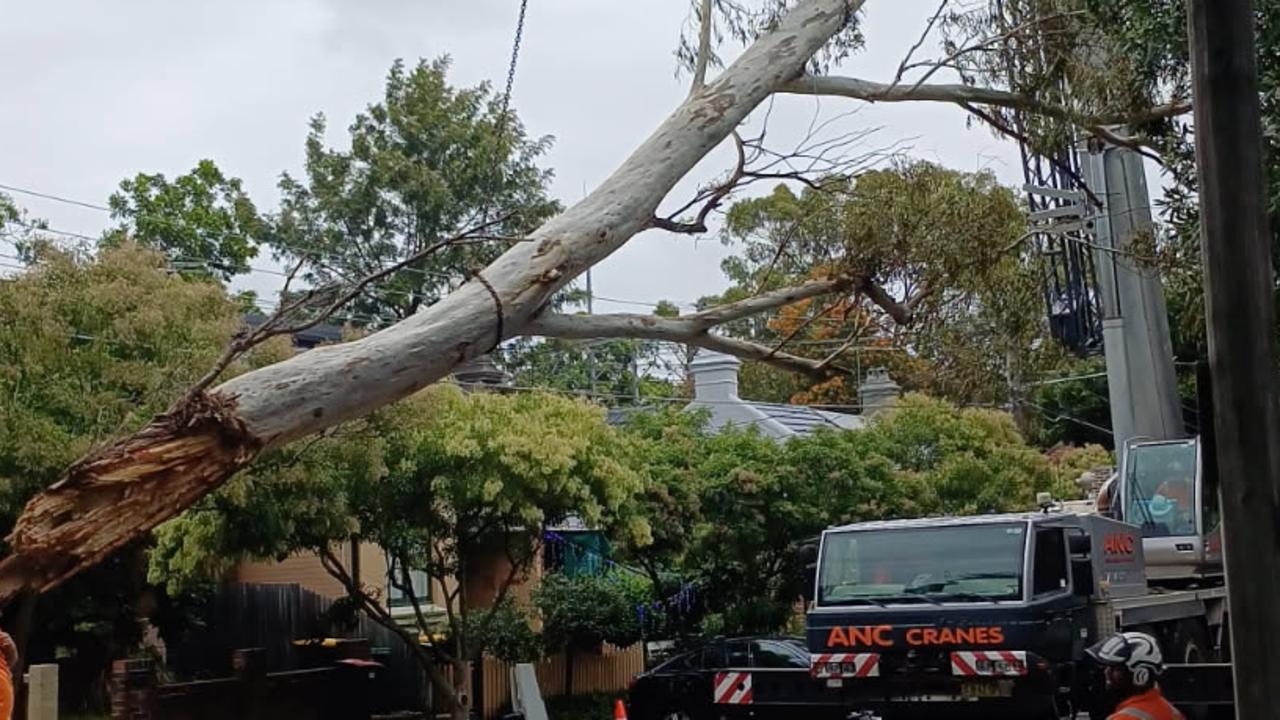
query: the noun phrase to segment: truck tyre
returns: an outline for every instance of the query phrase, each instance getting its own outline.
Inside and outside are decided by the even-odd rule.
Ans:
[[[1174,629],[1171,652],[1166,658],[1166,662],[1189,664],[1211,662],[1214,657],[1207,628],[1203,622],[1197,619],[1185,619],[1178,622]],[[1210,713],[1208,707],[1183,708],[1187,720],[1208,720]]]

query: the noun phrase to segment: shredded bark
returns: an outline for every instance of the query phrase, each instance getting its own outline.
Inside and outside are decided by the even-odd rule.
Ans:
[[[0,562],[0,599],[6,600],[24,588],[47,591],[81,570],[100,561],[204,496],[256,457],[264,444],[250,433],[236,412],[236,399],[215,393],[199,393],[157,418],[126,440],[107,446],[72,466],[65,477],[30,500],[8,539],[15,552]]]

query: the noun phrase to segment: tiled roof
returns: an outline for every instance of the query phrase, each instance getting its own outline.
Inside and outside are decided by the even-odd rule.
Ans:
[[[780,424],[797,435],[806,435],[820,428],[833,429],[861,429],[865,424],[865,420],[859,416],[821,410],[806,406],[771,403],[743,402],[761,413],[766,417]]]

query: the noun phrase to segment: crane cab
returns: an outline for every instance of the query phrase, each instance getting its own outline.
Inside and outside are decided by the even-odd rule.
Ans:
[[[1124,448],[1120,470],[1111,489],[1109,515],[1141,528],[1148,578],[1158,583],[1179,584],[1221,579],[1223,574],[1220,513],[1216,487],[1206,480],[1202,444],[1199,438],[1173,440],[1131,442]]]

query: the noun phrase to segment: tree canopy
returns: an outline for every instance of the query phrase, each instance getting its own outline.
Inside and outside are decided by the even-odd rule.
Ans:
[[[272,558],[309,550],[329,559],[325,565],[375,621],[398,628],[384,604],[386,586],[345,577],[332,548],[354,537],[379,547],[389,560],[390,585],[407,598],[418,632],[431,634],[444,624],[452,646],[419,647],[416,633],[405,637],[434,683],[461,703],[462,691],[444,681],[436,662],[461,663],[484,651],[515,652],[482,644],[525,635],[517,626],[525,617],[506,603],[511,585],[531,578],[546,528],[572,517],[644,545],[650,532],[646,519],[626,512],[642,484],[629,441],[606,424],[603,409],[584,401],[538,393],[464,393],[455,387],[440,385],[404,400],[303,448],[290,448],[266,457],[253,469],[157,531],[157,547],[151,557],[151,579],[176,588],[203,581],[245,557]],[[469,579],[481,557],[497,558],[508,574],[497,579],[493,596],[477,596]],[[444,609],[444,619],[427,610],[431,604]],[[426,588],[412,579],[425,574]]]
[[[350,145],[346,150],[326,147],[327,121],[323,114],[313,117],[306,141],[305,175],[299,179],[286,173],[280,183],[281,206],[269,239],[276,252],[289,263],[301,263],[311,284],[319,286],[350,281],[369,275],[472,228],[484,226],[484,237],[442,248],[364,294],[355,304],[355,312],[374,318],[404,318],[456,288],[560,208],[546,193],[551,174],[536,164],[550,146],[550,138],[529,139],[516,114],[486,82],[471,88],[454,88],[447,83],[448,57],[409,66],[398,60],[387,75],[384,97],[358,114],[349,127]]]
[[[257,256],[263,229],[263,220],[244,190],[240,179],[224,175],[212,160],[204,159],[189,172],[170,181],[161,173],[141,173],[120,183],[120,189],[108,199],[112,217],[121,221],[103,237],[108,245],[131,241],[164,251],[173,265],[189,273],[203,274],[224,280],[249,271],[249,261]]]
[[[844,272],[861,279],[849,294],[806,300],[726,325],[728,332],[796,353],[862,368],[883,365],[903,385],[963,402],[1008,400],[1011,375],[1039,361],[1036,341],[1043,336],[1042,310],[1037,294],[1038,266],[1033,252],[1023,246],[1027,220],[1015,196],[989,173],[962,173],[917,160],[847,178],[830,177],[797,193],[782,185],[767,196],[740,201],[729,209],[722,239],[737,250],[722,266],[733,285],[723,299],[736,299],[830,273]],[[758,367],[748,369],[743,378],[752,396],[813,402],[856,402],[853,386],[840,377],[815,385],[812,379],[784,376]]]
[[[33,267],[0,281],[0,411],[0,535],[7,535],[28,499],[57,480],[69,463],[116,437],[144,425],[208,367],[219,354],[240,321],[234,305],[219,285],[167,273],[163,255],[128,242],[88,257],[61,251],[37,240],[29,248]],[[62,683],[72,689],[73,710],[105,701],[105,675],[110,661],[135,649],[142,636],[141,617],[163,627],[170,620],[159,613],[180,608],[154,595],[146,585],[141,547],[136,542],[100,567],[41,597],[37,606],[29,657],[42,662],[62,657]]]

